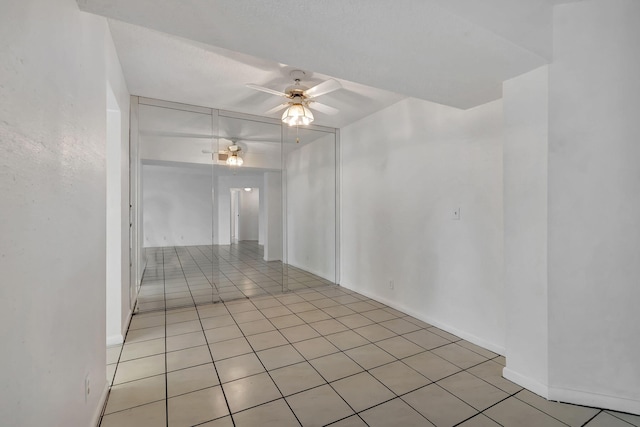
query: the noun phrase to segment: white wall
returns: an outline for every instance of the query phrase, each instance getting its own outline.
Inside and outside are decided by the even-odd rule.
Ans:
[[[341,285],[384,301],[407,312],[493,350],[504,354],[505,336],[505,305],[503,283],[502,129],[502,102],[497,101],[466,111],[409,98],[340,130],[342,167],[341,178]],[[452,210],[461,207],[461,220],[452,220]],[[389,280],[395,280],[395,290],[389,288]]]
[[[282,197],[282,172],[266,172],[264,175],[264,183],[261,191],[265,198],[264,206],[265,208],[265,220],[264,261],[273,261],[282,260],[283,232]]]
[[[112,38],[108,36],[105,40],[105,49],[107,57],[107,143],[106,152],[107,174],[107,311],[107,345],[122,343],[131,313],[130,297],[129,242],[129,126],[130,98]]]
[[[144,247],[151,247],[205,245],[210,245],[212,241],[212,212],[211,185],[211,172],[205,168],[182,167],[151,165],[143,165],[143,184],[142,189],[144,212],[143,226],[144,230]]]
[[[245,191],[241,189],[239,196],[239,240],[246,241],[258,241],[259,227],[259,189],[255,189],[249,192]]]
[[[506,353],[507,367],[504,372],[505,376],[538,393],[546,396],[548,381],[547,248],[547,222],[548,124],[548,89],[549,67],[545,66],[504,83],[503,93],[504,111],[504,238],[506,310],[507,317],[506,336]]]
[[[95,426],[106,390],[105,320],[106,246],[106,69],[117,61],[104,50],[109,34],[105,19],[79,12],[74,0],[26,0],[0,3],[0,126],[1,147],[0,212],[0,270],[2,274],[0,322],[3,326],[2,372],[0,382],[0,418],[4,426],[62,425],[67,426]],[[87,373],[91,377],[92,391],[85,404],[84,384]],[[118,91],[116,97],[126,96]]]
[[[593,0],[557,6],[554,19],[554,60],[550,70],[549,199],[549,376],[552,398],[640,413],[640,311],[637,306],[640,299],[640,184],[640,50],[637,45],[640,38],[640,2],[633,0]]]
[[[288,153],[286,161],[287,221],[287,259],[289,264],[313,273],[329,280],[335,281],[336,207],[336,182],[335,178],[336,164],[335,134],[328,134],[312,142],[304,145]]]

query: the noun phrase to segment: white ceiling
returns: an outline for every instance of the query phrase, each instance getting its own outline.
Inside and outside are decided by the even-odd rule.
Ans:
[[[312,71],[310,83],[315,83],[332,76],[340,79],[346,89],[321,97],[320,101],[342,110],[338,116],[316,115],[316,123],[334,127],[341,127],[408,96],[424,99],[460,108],[469,108],[500,98],[503,81],[545,64],[551,57],[551,21],[553,5],[566,1],[546,0],[403,0],[392,2],[381,0],[262,0],[190,0],[158,2],[154,0],[78,0],[81,9],[113,18],[110,26],[130,91],[138,95],[261,115],[280,101],[277,97],[247,89],[244,83],[254,83],[281,90],[289,84],[288,71],[297,68]]]

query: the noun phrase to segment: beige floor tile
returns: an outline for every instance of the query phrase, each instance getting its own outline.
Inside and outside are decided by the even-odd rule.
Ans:
[[[309,362],[325,379],[326,381],[331,382],[363,371],[362,367],[361,367],[343,353],[335,353],[330,355],[324,356],[313,360]]]
[[[604,412],[599,413],[596,417],[587,424],[586,423],[586,427],[629,427],[635,424],[630,424],[617,417],[616,417],[605,411]]]
[[[216,316],[215,317],[203,318],[201,321],[203,328],[205,331],[209,329],[220,328],[226,326],[237,325],[234,319],[229,313],[224,315]]]
[[[508,397],[508,394],[490,384],[466,372],[459,372],[440,381],[437,384],[448,391],[461,399],[478,410],[481,411]]]
[[[166,315],[166,320],[167,328],[171,324],[190,321],[194,321],[198,320],[198,312],[194,309],[182,310],[174,312],[168,311]]]
[[[566,425],[557,420],[514,397],[511,397],[486,410],[484,414],[500,424],[507,426],[532,427],[561,427]]]
[[[208,343],[211,344],[232,339],[242,337],[243,335],[242,331],[237,325],[233,324],[233,325],[224,326],[216,328],[205,330],[204,332]]]
[[[356,312],[342,305],[338,305],[334,306],[330,306],[323,308],[323,311],[331,316],[335,318],[343,316],[351,315],[352,314],[356,314]]]
[[[167,396],[172,397],[202,389],[212,387],[219,384],[218,378],[213,363],[201,365],[167,373]]]
[[[341,304],[329,298],[324,297],[312,301],[312,304],[316,307],[322,309],[334,306],[338,306]]]
[[[292,304],[288,304],[287,307],[290,310],[295,313],[299,313],[314,310],[318,309],[317,308],[317,307],[308,302],[304,301],[305,302],[300,302]]]
[[[221,418],[202,424],[198,425],[198,427],[234,427],[233,422],[231,418],[231,416],[226,416]]]
[[[237,301],[232,301],[225,304],[229,312],[233,314],[244,312],[255,311],[256,307],[252,302],[245,300],[241,300]]]
[[[272,318],[270,319],[271,323],[277,328],[285,328],[303,324],[306,322],[294,314],[290,314],[292,315],[288,315]]]
[[[324,337],[341,350],[347,350],[356,347],[369,344],[369,341],[360,335],[350,330],[324,336]]]
[[[353,415],[351,416],[331,424],[329,425],[332,427],[367,427],[367,424],[357,415]]]
[[[304,340],[321,336],[318,332],[310,326],[305,324],[303,324],[287,328],[281,329],[279,330],[285,337],[288,341],[293,343]]]
[[[309,323],[309,327],[310,326],[322,335],[326,335],[344,331],[346,331],[348,328],[341,323],[333,319],[328,319],[320,321]]]
[[[142,329],[130,330],[127,334],[125,341],[125,344],[144,341],[153,339],[164,338],[165,336],[165,326],[164,325],[160,326],[152,327]]]
[[[431,383],[431,381],[399,360],[371,370],[369,372],[386,386],[398,395],[404,394]]]
[[[106,366],[106,376],[107,382],[110,386],[113,382],[115,375],[115,373],[117,364],[111,364]]]
[[[161,354],[119,363],[116,372],[114,380],[114,384],[121,384],[125,382],[132,381],[165,373],[165,354]]]
[[[271,370],[301,362],[305,360],[293,346],[289,344],[286,345],[272,348],[257,352],[257,354],[267,370]]]
[[[408,321],[403,318],[396,318],[398,319],[393,319],[385,321],[380,323],[380,325],[388,329],[389,329],[398,334],[403,334],[415,331],[421,329],[420,327]]]
[[[169,427],[188,427],[221,417],[228,414],[228,409],[220,386],[216,386],[208,389],[201,390],[171,398],[167,400],[168,424]]]
[[[170,352],[166,354],[167,371],[173,371],[203,364],[210,363],[212,360],[208,346],[204,345],[203,346],[193,347],[187,349]]]
[[[243,333],[247,336],[275,330],[276,328],[269,322],[262,320],[255,321],[238,324]]]
[[[361,411],[395,397],[395,395],[374,377],[365,371],[342,379],[334,382],[331,385],[356,412]]]
[[[376,342],[376,345],[389,353],[399,359],[414,355],[426,351],[423,348],[404,338],[400,336],[396,336],[391,338]]]
[[[216,366],[222,382],[224,383],[253,375],[259,373],[264,372],[264,368],[257,356],[253,353],[246,354],[226,359],[216,362]]]
[[[402,361],[432,381],[437,381],[443,378],[456,373],[460,371],[460,368],[430,352],[425,352],[407,358]]]
[[[432,384],[402,396],[402,399],[438,427],[443,426],[452,426],[476,414],[476,410],[448,392],[435,384]]]
[[[362,346],[345,351],[345,353],[362,367],[368,370],[396,360],[396,358],[387,353],[373,344]]]
[[[144,328],[152,327],[165,326],[165,316],[164,312],[160,312],[162,313],[156,315],[143,317],[137,314],[132,317],[129,329],[131,331]]]
[[[149,356],[160,354],[165,352],[165,338],[156,339],[123,345],[122,354],[120,357],[120,361],[126,361]]]
[[[496,358],[498,354],[479,346],[464,340],[460,340],[455,343],[459,345],[477,353],[482,356],[488,359]]]
[[[115,412],[120,411],[156,401],[163,400],[166,398],[166,387],[165,374],[113,386],[108,397],[105,414],[109,414]]]
[[[353,412],[338,394],[329,385],[324,385],[287,397],[286,399],[303,426],[308,427],[322,426],[341,419],[353,414]]]
[[[194,332],[202,330],[202,327],[199,320],[194,320],[190,321],[186,321],[177,323],[167,324],[166,329],[166,336],[172,336],[177,335]]]
[[[379,341],[397,336],[397,334],[381,326],[376,324],[370,325],[354,329],[354,331],[370,341],[373,342]]]
[[[319,309],[309,311],[301,312],[296,315],[305,321],[305,322],[310,323],[330,319],[331,317],[323,311]]]
[[[275,401],[240,412],[233,415],[236,427],[253,427],[257,426],[264,427],[289,427],[300,426],[300,424],[283,398]]]
[[[223,385],[228,402],[232,412],[233,413],[259,405],[282,397],[276,386],[267,373],[259,374],[233,381]]]
[[[308,362],[303,362],[297,364],[270,371],[271,376],[283,395],[287,396],[305,390],[325,384],[325,381]]]
[[[375,322],[381,322],[397,318],[398,316],[387,311],[383,309],[377,309],[360,313],[366,317]]]
[[[426,349],[427,350],[431,350],[438,347],[449,344],[451,342],[438,335],[432,333],[426,330],[419,330],[414,332],[408,333],[403,335],[405,338]]]
[[[386,427],[391,426],[416,427],[420,426],[431,427],[434,425],[399,398],[395,399],[360,413],[360,415],[367,423],[371,427]]]
[[[166,345],[167,351],[174,351],[192,347],[200,346],[206,344],[205,337],[202,331],[167,337],[166,341]]]
[[[601,410],[593,408],[575,405],[549,401],[527,390],[523,390],[514,396],[523,401],[553,417],[573,427],[583,426],[587,421],[596,415]]]
[[[373,321],[365,317],[361,314],[355,313],[357,314],[351,314],[347,316],[342,316],[337,318],[336,320],[346,326],[352,329],[359,328],[363,326],[372,325]]]
[[[252,352],[251,347],[248,342],[244,337],[238,338],[220,342],[209,345],[214,361],[216,361]]]
[[[640,427],[640,415],[636,415],[625,413],[614,411],[605,411],[609,414],[613,416],[623,420],[635,426],[636,426]]]
[[[267,308],[278,307],[283,307],[279,300],[278,300],[274,297],[266,297],[262,298],[255,298],[253,299],[253,303],[258,309],[263,310]]]
[[[464,369],[467,369],[478,364],[485,362],[487,359],[472,351],[453,343],[432,350],[433,353],[454,364]]]
[[[452,342],[454,342],[460,340],[460,338],[455,335],[452,334],[440,329],[436,327],[433,327],[429,328],[429,331],[442,337]]]
[[[232,317],[233,316],[237,323],[244,323],[259,320],[266,320],[266,319],[259,310],[254,310],[237,313],[232,313]]]
[[[506,392],[509,394],[513,394],[523,389],[522,387],[502,377],[503,366],[491,360],[475,366],[469,369],[468,372],[488,382]]]
[[[285,338],[280,332],[276,331],[270,331],[246,337],[252,347],[254,351],[258,351],[287,344],[289,343]]]
[[[104,416],[99,427],[145,427],[166,426],[166,410],[164,401],[159,401],[129,409],[119,412]]]
[[[359,301],[353,303],[345,304],[345,306],[357,312],[363,312],[375,310],[378,307],[369,303],[370,302],[363,301]]]
[[[482,414],[479,414],[459,425],[459,427],[501,427],[499,424]]]
[[[336,347],[323,337],[318,337],[293,344],[296,349],[308,360],[330,354],[335,353],[339,351]]]
[[[211,305],[207,305],[205,306],[201,305],[197,307],[198,313],[201,320],[204,320],[205,318],[209,318],[221,316],[228,315],[229,313],[226,307],[222,304],[213,304]]]

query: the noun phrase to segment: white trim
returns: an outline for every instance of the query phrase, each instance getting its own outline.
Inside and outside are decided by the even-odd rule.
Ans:
[[[106,345],[107,347],[111,347],[119,345],[122,345],[124,341],[123,335],[121,334],[116,334],[114,335],[108,336],[106,339]]]
[[[92,422],[90,425],[98,427],[103,410],[105,405],[109,390],[109,385],[107,381],[102,393],[99,399],[97,408],[92,418]]]
[[[463,331],[432,318],[396,302],[367,291],[352,287],[347,284],[341,284],[341,286],[366,296],[407,314],[457,336],[465,340],[501,355],[505,355],[506,353],[504,347]]]
[[[503,367],[503,377],[533,392],[546,399],[549,399],[549,392],[550,390],[548,386],[540,382],[529,377],[523,375],[507,367]]]
[[[640,415],[640,400],[635,399],[592,392],[582,391],[559,387],[549,387],[549,400],[575,404],[600,408],[604,408],[624,412]]]

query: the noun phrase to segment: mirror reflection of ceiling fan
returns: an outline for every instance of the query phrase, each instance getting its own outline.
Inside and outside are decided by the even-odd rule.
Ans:
[[[271,114],[286,108],[282,116],[282,121],[290,126],[307,125],[311,123],[314,119],[311,108],[325,114],[332,115],[337,114],[339,110],[324,104],[317,102],[315,98],[330,93],[343,87],[336,79],[330,79],[310,88],[301,84],[301,80],[305,77],[306,73],[300,70],[294,70],[289,74],[294,80],[294,84],[285,88],[284,92],[253,84],[247,84],[246,87],[275,95],[287,98],[287,101],[265,112],[265,114]]]

